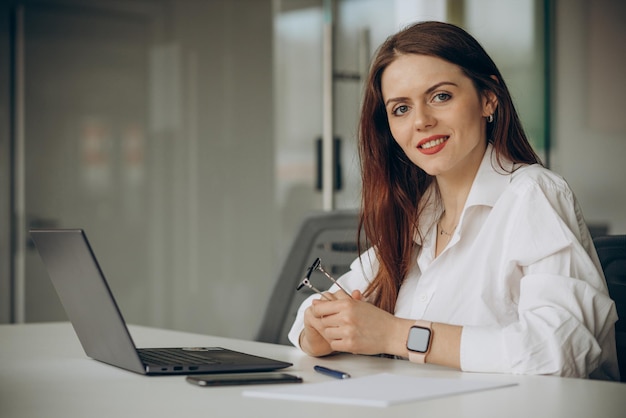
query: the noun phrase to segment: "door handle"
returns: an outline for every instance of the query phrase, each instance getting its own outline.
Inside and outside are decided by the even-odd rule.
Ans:
[[[335,136],[333,143],[334,147],[333,152],[333,172],[334,182],[333,180],[334,191],[341,191],[343,186],[342,177],[341,152],[341,146],[342,140]],[[318,137],[315,141],[316,175],[316,181],[315,188],[317,191],[321,191],[323,187],[323,151],[322,149],[323,145],[322,138]]]

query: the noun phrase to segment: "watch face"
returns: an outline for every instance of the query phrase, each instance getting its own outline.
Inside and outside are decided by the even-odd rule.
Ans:
[[[430,341],[431,329],[413,326],[410,330],[407,342],[407,349],[411,351],[422,353],[427,353]]]

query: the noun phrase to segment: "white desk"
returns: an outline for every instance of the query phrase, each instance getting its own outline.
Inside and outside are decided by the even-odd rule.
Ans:
[[[393,406],[387,408],[361,407],[242,397],[242,387],[199,388],[186,383],[183,376],[149,377],[129,372],[86,358],[70,323],[0,325],[0,418],[75,417],[233,417],[340,418],[395,417],[547,417],[626,418],[626,384],[539,376],[521,376],[463,373],[431,365],[416,365],[405,361],[345,355],[324,359],[310,358],[290,347],[133,326],[129,328],[138,346],[221,346],[291,362],[294,366],[285,370],[303,377],[305,383],[329,381],[328,377],[312,371],[314,364],[321,364],[347,371],[355,377],[384,372],[417,376],[496,380],[518,382],[515,386]]]

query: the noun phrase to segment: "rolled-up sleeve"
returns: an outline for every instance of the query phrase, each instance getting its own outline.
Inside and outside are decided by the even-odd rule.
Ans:
[[[521,284],[518,312],[519,321],[502,328],[490,328],[470,326],[464,327],[461,342],[461,368],[466,371],[489,372],[507,372],[519,374],[553,374],[578,377],[587,376],[600,367],[603,351],[599,341],[612,337],[611,330],[616,319],[614,303],[608,296],[583,281],[567,277],[531,274],[524,277]]]
[[[519,190],[520,196],[510,214],[515,223],[506,252],[509,264],[513,264],[522,273],[517,285],[509,281],[510,288],[518,288],[517,304],[510,307],[516,310],[517,320],[499,327],[464,326],[461,340],[461,368],[466,371],[503,372],[522,374],[554,374],[564,376],[586,377],[597,371],[604,378],[615,379],[614,349],[615,345],[614,327],[617,317],[615,306],[608,294],[605,281],[585,226],[580,217],[578,204],[566,184],[542,183],[540,178],[537,182]]]

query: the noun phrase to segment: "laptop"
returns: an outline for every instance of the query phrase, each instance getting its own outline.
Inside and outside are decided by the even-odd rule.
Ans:
[[[220,347],[140,348],[136,347],[121,313],[89,243],[85,233],[82,229],[32,229],[30,234],[47,270],[53,284],[86,354],[93,359],[134,372],[147,375],[161,375],[269,371],[290,367],[291,363],[252,355]]]

